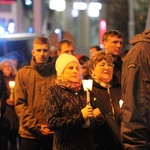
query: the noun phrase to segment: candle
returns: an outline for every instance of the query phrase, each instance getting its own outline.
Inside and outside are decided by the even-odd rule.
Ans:
[[[9,86],[12,90],[13,89],[15,85],[15,81],[9,81]]]
[[[87,80],[82,80],[82,84],[83,84],[84,91],[86,91],[87,97],[87,105],[90,105],[90,90],[92,90],[93,80],[91,79]],[[86,128],[88,128],[90,125],[90,121],[91,120],[87,119],[83,127]]]
[[[92,90],[93,80],[91,79],[87,80],[82,80],[82,84],[83,84],[84,91],[86,91],[87,97],[87,105],[90,105],[90,94],[89,90]]]
[[[9,81],[10,93],[10,99],[13,99],[14,95],[14,92],[13,89],[14,91],[15,81]]]
[[[123,100],[121,99],[120,98],[119,103],[120,108],[121,108],[123,104]]]

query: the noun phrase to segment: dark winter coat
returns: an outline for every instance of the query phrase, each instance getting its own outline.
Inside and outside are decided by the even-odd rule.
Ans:
[[[77,92],[70,90],[71,89],[61,87],[57,85],[54,85],[56,86],[50,88],[48,91],[46,101],[46,116],[49,129],[54,131],[54,135],[53,150],[94,150],[95,148],[95,143],[93,139],[92,133],[90,128],[84,128],[83,129],[82,124],[84,124],[84,119],[81,112],[81,109],[85,107],[87,102],[86,101],[86,95],[85,91],[81,90]],[[100,116],[99,118],[91,120],[91,127],[97,126],[96,125],[96,124],[101,125],[103,122],[103,120]]]
[[[120,56],[118,56],[114,62],[114,71],[113,72],[116,77],[117,77],[118,81],[118,83],[122,84],[121,83],[121,81],[122,69],[122,65],[123,61],[122,61]]]
[[[119,101],[121,98],[121,88],[119,83],[118,83],[116,78],[114,76],[114,79],[111,85],[109,91],[110,89],[110,95],[107,88],[105,87],[103,87],[95,81],[94,80],[92,91],[92,96],[94,96],[97,101],[98,99],[106,111],[114,117],[116,122],[120,127],[120,110]],[[94,134],[94,137],[97,144],[97,150],[122,150],[122,147],[117,138],[106,121],[105,122],[102,126],[101,126],[93,130]],[[113,108],[114,110],[114,115],[113,112]],[[111,102],[112,100],[112,104]]]
[[[19,119],[19,133],[22,138],[37,139],[41,137],[41,133],[40,131],[41,125],[47,124],[46,123],[46,119],[44,113],[45,95],[47,91],[47,89],[55,83],[55,71],[53,61],[52,63],[50,59],[48,63],[47,63],[41,66],[37,65],[34,60],[32,58],[31,65],[27,66],[25,66],[18,71],[17,74],[15,82],[15,107],[16,113]]]
[[[19,123],[18,118],[16,114],[14,106],[9,106],[11,105],[6,104],[6,110],[4,115],[9,121],[11,125],[11,129],[10,127],[11,131],[13,129],[18,130],[19,126]],[[15,76],[13,75],[11,75],[8,77],[5,76],[5,79],[7,87],[7,93],[9,97],[10,93],[9,81],[14,81],[15,80]]]
[[[8,96],[7,93],[7,89],[4,77],[3,73],[0,69],[0,104],[1,102],[0,106],[1,110],[0,114],[1,112],[0,116],[4,116],[3,115],[5,111],[6,105],[6,100]]]
[[[150,29],[149,29],[140,34],[138,34],[130,40],[130,44],[134,45],[133,46],[129,51],[129,53],[127,54],[123,64],[122,83],[122,98],[124,102],[123,104],[122,111],[122,123],[121,128],[123,143],[126,149],[127,150],[150,150]]]

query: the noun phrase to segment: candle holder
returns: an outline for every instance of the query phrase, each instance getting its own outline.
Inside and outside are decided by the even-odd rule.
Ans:
[[[15,81],[9,81],[10,93],[10,97],[8,98],[13,99],[14,97],[14,91]]]

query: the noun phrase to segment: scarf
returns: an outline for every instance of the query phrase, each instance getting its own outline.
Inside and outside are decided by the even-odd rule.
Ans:
[[[65,87],[70,89],[76,92],[78,92],[81,88],[81,81],[75,82],[67,81],[57,80],[56,84],[62,87]]]

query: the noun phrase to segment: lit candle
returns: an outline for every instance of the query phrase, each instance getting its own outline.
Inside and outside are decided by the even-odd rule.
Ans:
[[[9,81],[10,93],[10,99],[13,99],[14,95],[14,92],[13,89],[14,91],[15,81]]]
[[[121,99],[120,98],[119,103],[120,108],[121,108],[123,104],[123,100]]]
[[[91,79],[87,80],[82,80],[84,91],[86,91],[87,95],[87,105],[90,105],[90,94],[89,89],[91,91],[92,90],[93,80]]]
[[[15,85],[15,81],[9,81],[9,86],[12,90],[13,89]]]
[[[91,79],[87,80],[82,80],[82,84],[83,84],[84,91],[86,91],[87,97],[87,105],[90,105],[90,94],[89,90],[92,90],[93,80]],[[87,120],[86,121],[83,127],[86,128],[88,128],[90,125],[90,120],[89,119]]]

